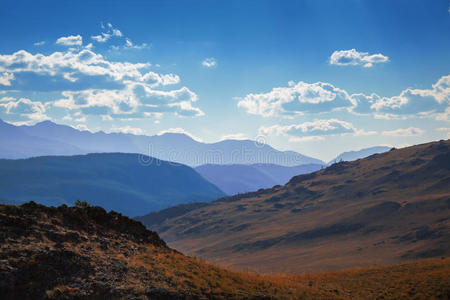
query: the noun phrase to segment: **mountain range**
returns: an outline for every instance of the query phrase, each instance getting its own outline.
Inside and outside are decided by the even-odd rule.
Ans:
[[[191,166],[197,166],[205,164],[242,164],[265,163],[289,166],[304,164],[325,164],[321,160],[306,156],[293,151],[279,151],[266,144],[250,140],[225,140],[214,143],[205,143],[199,142],[182,133],[166,133],[159,135],[150,136],[119,133],[112,133],[81,131],[69,126],[56,124],[50,121],[44,121],[31,126],[24,125],[20,126],[15,126],[0,120],[0,138],[3,142],[0,146],[0,157],[16,159],[47,155],[65,155],[84,154],[96,152],[115,152],[140,153],[163,160],[173,161]]]
[[[294,177],[285,185],[224,198],[208,203],[198,203],[174,207],[137,218],[150,228],[156,231],[173,247],[189,255],[200,257],[209,261],[234,268],[263,272],[288,272],[297,273],[326,271],[348,268],[391,264],[426,258],[446,256],[450,255],[450,140],[397,149],[351,162],[340,162],[315,172]]]
[[[39,203],[56,206],[62,204],[73,205],[77,199],[84,200],[96,205],[100,205],[109,210],[114,210],[129,216],[134,216],[182,203],[197,201],[212,201],[225,195],[221,190],[206,180],[190,167],[176,163],[164,161],[137,154],[111,153],[99,153],[95,154],[68,156],[53,156],[14,160],[0,159],[0,198],[17,203],[33,200]]]
[[[294,176],[313,172],[320,169],[324,166],[320,164],[308,164],[296,166],[283,166],[271,164],[262,164],[240,165],[236,164],[228,165],[219,165],[207,164],[195,168],[196,171],[209,181],[218,187],[224,192],[229,195],[233,195],[247,192],[256,191],[262,188],[267,188],[279,185],[285,184]]]

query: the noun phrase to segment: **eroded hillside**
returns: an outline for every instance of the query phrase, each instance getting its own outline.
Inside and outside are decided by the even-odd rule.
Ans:
[[[447,256],[450,252],[450,140],[393,150],[356,161],[338,163],[317,172],[295,177],[286,185],[221,199],[210,204],[186,206],[181,209],[174,208],[138,218],[162,236],[171,246],[190,255],[198,256],[215,263],[240,269],[267,272],[287,272],[298,273],[337,270],[347,268],[392,264],[425,258]]]
[[[445,299],[450,295],[450,288],[447,279],[450,275],[450,259],[425,260],[417,263],[314,275],[258,275],[227,270],[184,255],[170,248],[153,232],[146,229],[142,224],[114,212],[107,213],[101,207],[47,207],[30,202],[21,206],[0,206],[0,294],[2,299],[378,299],[382,297],[386,299],[428,299],[432,298]]]

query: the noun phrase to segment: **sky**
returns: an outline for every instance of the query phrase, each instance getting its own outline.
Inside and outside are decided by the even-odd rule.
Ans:
[[[292,150],[327,161],[341,152],[381,145],[401,147],[450,137],[450,4],[448,0],[368,1],[359,0],[257,1],[37,1],[3,0],[0,16],[0,119],[17,125],[32,124],[47,120],[85,130],[153,135],[168,132],[186,133],[197,140],[209,143],[231,138],[263,141],[280,150]]]

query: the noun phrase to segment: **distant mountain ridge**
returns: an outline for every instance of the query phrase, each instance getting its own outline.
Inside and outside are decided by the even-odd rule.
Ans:
[[[262,144],[249,140],[225,140],[214,143],[205,143],[199,142],[184,134],[178,133],[167,133],[160,135],[149,136],[118,133],[112,133],[81,131],[65,125],[59,125],[49,121],[40,122],[32,126],[14,126],[0,120],[0,139],[9,141],[0,145],[0,157],[16,159],[47,155],[64,155],[85,154],[95,152],[117,152],[138,153],[164,160],[172,161],[192,166],[197,166],[205,164],[243,164],[266,163],[288,166],[294,166],[302,164],[324,164],[323,161],[291,151],[279,151],[266,144]]]
[[[25,158],[34,156],[51,155],[66,155],[83,154],[85,151],[76,146],[60,141],[39,136],[34,136],[29,134],[20,126],[15,126],[0,120],[0,158]]]
[[[79,199],[87,201],[92,204],[101,206],[108,210],[114,210],[129,216],[141,215],[151,211],[162,209],[178,204],[196,201],[210,201],[224,196],[224,192],[206,180],[190,167],[172,162],[163,161],[135,154],[109,153],[71,156],[53,156],[14,160],[0,159],[0,198],[17,203],[33,200],[39,203],[56,206],[62,204],[72,205]]]
[[[329,162],[328,165],[339,162],[344,161],[351,161],[367,157],[371,155],[385,152],[390,150],[392,148],[385,146],[374,146],[376,147],[365,148],[360,150],[344,152],[340,154]]]
[[[226,165],[217,165],[210,164],[197,167],[194,169],[206,179],[218,187],[224,192],[229,195],[234,195],[240,193],[255,191],[262,188],[268,188],[277,185],[281,185],[285,184],[294,176],[313,172],[321,169],[324,166],[320,164],[308,164],[296,166],[283,166],[272,164],[256,164],[244,165],[240,164]]]

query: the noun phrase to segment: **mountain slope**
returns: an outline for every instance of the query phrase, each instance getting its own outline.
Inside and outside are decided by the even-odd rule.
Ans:
[[[61,155],[65,154],[67,155],[85,153],[82,149],[70,144],[40,137],[32,136],[26,133],[20,128],[4,122],[0,119],[0,153],[2,158],[13,158],[11,159],[35,156],[48,155]]]
[[[381,299],[405,299],[446,299],[450,293],[447,279],[450,275],[450,259],[425,260],[417,263],[347,271],[336,273],[298,276],[276,275],[257,275],[226,270],[184,255],[168,247],[155,232],[148,231],[142,224],[113,212],[108,213],[100,207],[45,207],[31,202],[19,207],[0,205],[0,279],[0,294],[3,299]]]
[[[259,271],[276,272],[298,272],[321,271],[384,264],[389,264],[429,257],[450,255],[450,140],[394,150],[356,161],[338,163],[317,172],[293,177],[287,185],[250,193],[224,198],[199,207],[191,206],[181,210],[172,209],[170,214],[164,211],[137,218],[157,232],[172,246],[190,255],[195,255],[219,264]],[[164,222],[153,222],[161,214],[166,214]]]
[[[84,130],[78,130],[72,127],[65,125],[56,124],[50,121],[44,121],[31,126],[22,125],[18,128],[30,136],[34,136],[42,138],[49,138],[53,140],[74,145],[86,152],[125,152],[136,153],[136,146],[132,140],[132,135],[117,133],[112,133],[108,134],[101,131],[94,133]]]
[[[209,163],[226,164],[270,163],[289,166],[310,163],[323,164],[322,161],[291,151],[279,151],[267,145],[248,140],[226,140],[215,143],[205,143],[199,142],[184,134],[176,133],[167,133],[160,135],[149,136],[118,133],[105,133],[101,131],[94,133],[87,131],[80,131],[69,126],[56,124],[50,121],[44,121],[31,126],[15,126],[3,122],[0,124],[7,124],[3,131],[11,136],[10,142],[15,141],[11,146],[7,143],[0,147],[0,158],[25,158],[46,155],[61,155],[84,154],[92,152],[121,152],[138,153],[164,160],[173,161],[192,166],[196,166]],[[21,137],[19,145],[17,143]]]
[[[47,205],[72,204],[78,199],[89,201],[90,203],[120,212],[126,215],[133,216],[174,205],[201,199],[208,201],[214,200],[224,195],[218,188],[207,181],[189,167],[135,154],[111,153],[107,154],[91,154],[80,156],[69,156],[41,157],[19,160],[0,160],[0,198],[18,201],[24,201],[33,200]]]
[[[268,188],[277,185],[286,184],[292,176],[308,173],[319,170],[322,166],[318,164],[310,164],[290,167],[271,164],[262,164],[240,165],[235,164],[231,165],[216,165],[208,164],[194,168],[199,173],[206,179],[218,187],[228,195],[233,195],[257,190],[261,188]]]
[[[367,148],[356,151],[352,151],[344,152],[339,155],[328,163],[330,165],[337,162],[346,161],[351,161],[367,157],[371,155],[385,152],[390,150],[390,148],[385,146],[374,146],[376,147]]]

